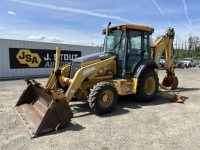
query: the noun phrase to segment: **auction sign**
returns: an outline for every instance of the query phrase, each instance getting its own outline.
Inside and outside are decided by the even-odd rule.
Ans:
[[[24,68],[52,68],[55,66],[56,52],[55,50],[50,50],[34,49],[16,48],[9,48],[10,66],[11,69]],[[71,59],[73,59],[77,58],[81,56],[81,51],[75,51],[61,50],[60,57],[60,66],[63,66],[69,62],[70,62]]]

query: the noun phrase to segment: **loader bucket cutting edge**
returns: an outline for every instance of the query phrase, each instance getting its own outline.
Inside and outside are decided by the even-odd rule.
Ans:
[[[16,110],[22,121],[25,125],[31,137],[35,137],[39,136],[44,133],[54,130],[60,129],[66,127],[64,126],[68,125],[71,120],[73,116],[73,114],[68,104],[65,99],[53,100],[51,95],[49,93],[45,92],[45,90],[43,87],[30,84],[29,84],[26,89],[22,94],[19,99],[15,107]]]

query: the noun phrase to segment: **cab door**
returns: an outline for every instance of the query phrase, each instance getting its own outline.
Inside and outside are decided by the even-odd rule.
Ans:
[[[135,69],[137,64],[141,61],[147,59],[149,60],[150,59],[149,44],[149,33],[144,31],[133,30],[129,30],[128,35],[127,42],[127,46],[126,69],[126,73],[129,74],[133,73],[133,72]]]

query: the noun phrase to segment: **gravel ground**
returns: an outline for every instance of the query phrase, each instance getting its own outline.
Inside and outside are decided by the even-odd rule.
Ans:
[[[197,67],[194,68],[182,69],[176,69],[176,74],[179,80],[179,87],[176,91],[181,91],[181,94],[185,96],[186,100],[184,104],[173,103],[158,95],[152,102],[146,103],[139,103],[128,97],[121,97],[112,113],[101,117],[94,115],[87,104],[88,103],[76,102],[69,103],[74,110],[74,116],[69,126],[61,130],[49,133],[37,138],[31,139],[23,124],[18,116],[15,112],[14,107],[22,92],[26,86],[25,82],[22,80],[0,81],[0,115],[1,119],[0,124],[0,149],[30,149],[56,149],[87,150],[114,150],[112,149],[123,150],[145,150],[143,149],[156,150],[164,149],[171,150],[178,149],[182,150],[195,149],[200,149],[200,129],[200,85],[200,69]],[[165,76],[165,70],[159,70],[159,76],[160,80]],[[36,80],[42,83],[46,83],[47,77],[46,78]]]

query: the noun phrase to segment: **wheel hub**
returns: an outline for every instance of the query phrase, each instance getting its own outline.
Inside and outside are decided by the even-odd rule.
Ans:
[[[109,97],[107,96],[109,95],[103,95],[102,100],[103,102],[107,102]]]
[[[101,98],[100,102],[101,106],[105,108],[109,107],[112,103],[113,101],[113,97],[114,97],[112,92],[109,90],[107,90],[103,92]]]
[[[150,95],[154,92],[156,84],[154,78],[153,77],[149,77],[146,81],[145,87],[145,91],[147,95]]]

